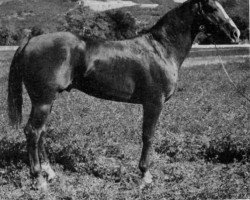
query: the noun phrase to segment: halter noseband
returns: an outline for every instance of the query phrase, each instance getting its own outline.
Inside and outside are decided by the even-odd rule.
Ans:
[[[204,16],[204,12],[202,8],[201,2],[196,3],[198,4],[198,13],[200,16]]]
[[[208,15],[207,17],[202,7],[202,2],[198,1],[200,2],[197,2],[198,7],[198,11],[197,12],[198,16],[196,17],[202,17],[200,18],[206,19],[208,20],[208,24],[210,24],[219,28],[219,27],[224,26],[226,26],[224,25],[230,22],[230,18],[225,20],[224,22],[220,22],[220,25],[219,23],[213,24],[215,23],[210,20],[212,19],[209,19]],[[202,25],[199,26],[199,30],[204,33],[205,33],[206,29],[206,26],[202,24]]]

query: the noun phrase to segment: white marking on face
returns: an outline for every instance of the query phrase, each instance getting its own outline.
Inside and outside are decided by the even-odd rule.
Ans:
[[[240,32],[236,25],[233,21],[228,15],[225,11],[224,9],[219,2],[215,1],[215,3],[217,6],[221,11],[225,19],[227,19],[230,25],[236,29],[238,37],[240,34]]]
[[[215,1],[215,3],[217,6],[221,11],[224,16],[225,19],[230,19],[230,18],[227,13],[226,13],[224,9],[219,2]]]
[[[216,1],[215,3],[221,11],[225,19],[229,20],[230,25],[236,28],[237,28],[237,27],[233,21],[228,15],[225,11],[224,9],[219,2]]]

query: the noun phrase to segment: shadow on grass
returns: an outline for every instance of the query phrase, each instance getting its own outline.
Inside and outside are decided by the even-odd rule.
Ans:
[[[193,141],[191,144],[189,141],[178,141],[166,139],[161,141],[159,145],[154,148],[157,153],[166,155],[170,158],[170,162],[179,162],[185,160],[191,162],[199,160],[204,160],[208,162],[227,164],[236,162],[240,162],[244,163],[246,162],[250,162],[250,149],[249,145],[243,144],[238,144],[229,137],[224,138],[210,141],[209,144],[202,144],[197,141]],[[192,147],[193,142],[197,144],[197,146],[193,145]],[[189,147],[189,149],[186,148]]]
[[[87,149],[83,150],[78,142],[74,142],[63,146],[62,146],[57,149],[53,148],[53,145],[49,147],[49,156],[53,162],[58,164],[62,166],[64,170],[67,170],[71,172],[79,172],[94,176],[94,177],[110,181],[119,182],[121,179],[121,170],[120,166],[116,163],[116,159],[112,158],[108,158],[103,156],[97,155],[94,149]]]
[[[107,150],[109,157],[101,156],[97,153],[95,149],[89,148],[85,149],[82,145],[82,142],[71,138],[66,136],[69,134],[67,128],[61,132],[57,133],[50,131],[49,137],[46,138],[46,147],[49,157],[49,158],[52,163],[61,165],[63,169],[72,172],[79,172],[88,174],[101,179],[117,182],[121,181],[121,170],[120,165],[117,164],[115,158],[111,157],[120,153],[119,149],[109,148]],[[12,170],[21,168],[25,165],[29,166],[29,161],[26,148],[26,140],[22,140],[14,139],[7,137],[5,137],[0,140],[0,168],[12,167]],[[66,141],[62,139],[62,135],[66,137]]]
[[[5,137],[1,140],[0,141],[0,168],[3,168],[7,166],[13,165],[18,166],[18,164],[23,163],[27,164],[27,166],[29,162],[26,149],[26,142],[24,141],[16,141],[10,140],[6,137]]]
[[[204,158],[208,161],[217,162],[221,163],[226,164],[237,162],[249,162],[250,160],[250,148],[242,148],[238,145],[233,142],[230,138],[228,138],[226,139],[221,141],[213,142],[210,145],[205,151]]]

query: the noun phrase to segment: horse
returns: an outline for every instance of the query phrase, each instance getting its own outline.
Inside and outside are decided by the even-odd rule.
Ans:
[[[46,131],[46,122],[58,93],[75,89],[95,97],[114,101],[141,104],[143,108],[142,141],[143,144],[139,164],[143,183],[148,184],[152,182],[152,176],[149,171],[150,157],[155,129],[158,120],[164,104],[174,93],[178,79],[178,73],[183,62],[190,50],[195,37],[202,31],[207,34],[214,35],[218,32],[222,32],[234,43],[239,42],[240,31],[217,0],[188,0],[161,17],[151,28],[130,39],[115,41],[103,41],[83,40],[69,32],[58,32],[45,34],[31,38],[23,43],[17,50],[14,56],[10,67],[8,85],[8,115],[12,126],[19,126],[22,119],[22,83],[24,83],[32,104],[30,116],[24,130],[27,142],[27,148],[30,164],[30,172],[37,189],[47,189],[47,181],[55,178],[55,173],[51,167],[44,145],[44,135]],[[47,179],[42,175],[43,170],[47,175]]]

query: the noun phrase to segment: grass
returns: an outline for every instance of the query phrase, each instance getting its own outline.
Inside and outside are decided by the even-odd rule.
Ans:
[[[137,167],[141,149],[141,136],[142,108],[138,105],[119,103],[93,98],[77,91],[62,94],[55,103],[53,110],[48,123],[47,148],[53,167],[56,171],[58,176],[50,185],[50,190],[48,194],[42,194],[30,189],[31,181],[29,177],[28,162],[25,144],[25,137],[21,129],[17,131],[11,129],[8,125],[6,110],[6,93],[8,68],[10,60],[1,60],[0,91],[0,126],[1,130],[0,139],[0,199],[54,199],[58,200],[85,199],[239,199],[250,199],[250,137],[249,114],[250,106],[233,88],[228,82],[219,65],[212,65],[183,68],[180,74],[180,81],[175,94],[165,106],[156,130],[151,170],[154,177],[154,184],[139,191],[140,173]],[[232,63],[227,65],[230,74],[244,93],[249,96],[250,92],[250,76],[249,59],[244,63]],[[23,115],[26,123],[31,105],[25,92]]]

